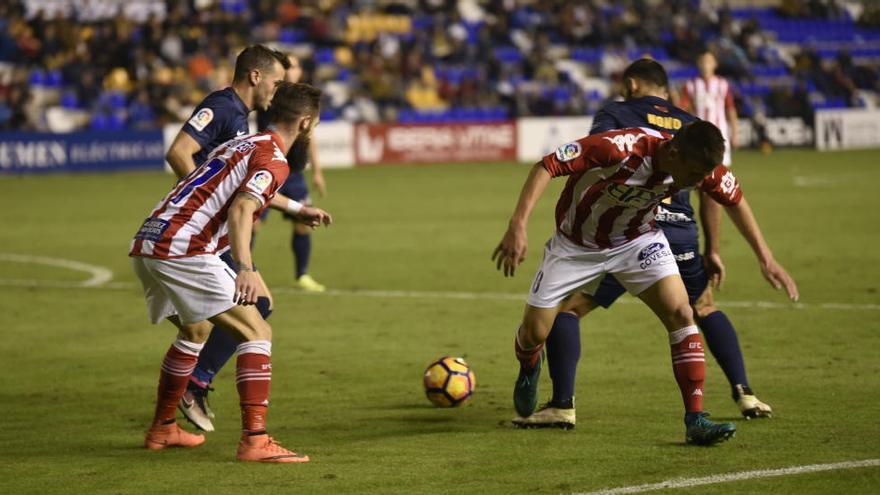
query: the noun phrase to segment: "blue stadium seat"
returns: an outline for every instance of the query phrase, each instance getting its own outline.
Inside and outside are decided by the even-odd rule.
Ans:
[[[314,56],[314,60],[317,65],[329,64],[333,64],[335,61],[335,56],[333,48],[320,48],[315,51]]]
[[[521,63],[524,57],[522,53],[515,46],[500,46],[495,48],[494,53],[496,58],[503,63]]]

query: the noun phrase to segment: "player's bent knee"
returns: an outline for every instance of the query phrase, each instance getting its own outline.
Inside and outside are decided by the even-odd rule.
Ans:
[[[181,324],[178,319],[176,324],[180,335],[184,339],[191,342],[202,343],[206,341],[209,336],[213,326],[209,321],[203,321],[190,324]]]
[[[694,324],[694,315],[693,310],[688,304],[680,304],[673,307],[668,317],[668,319],[670,326],[673,330]]]
[[[712,304],[706,304],[700,305],[699,303],[694,307],[694,311],[698,319],[702,319],[705,318],[711,314],[718,311],[718,308]]]

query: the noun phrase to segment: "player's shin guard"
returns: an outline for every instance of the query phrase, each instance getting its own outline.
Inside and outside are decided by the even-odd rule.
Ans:
[[[705,358],[701,336],[696,326],[691,325],[669,333],[674,375],[679,386],[687,413],[702,412],[703,387],[705,376]]]
[[[541,352],[544,347],[544,343],[529,349],[524,349],[520,343],[518,333],[515,342],[515,350],[516,356],[524,370],[531,370],[535,368],[541,359]]]
[[[268,409],[271,378],[271,342],[264,340],[246,341],[238,346],[236,384],[240,399],[243,433],[251,435],[265,434],[266,429],[266,417]]]
[[[174,421],[178,404],[185,391],[188,380],[196,365],[199,354],[205,344],[186,341],[178,338],[168,350],[162,363],[157,396],[157,401],[154,419],[154,424],[168,423]]]

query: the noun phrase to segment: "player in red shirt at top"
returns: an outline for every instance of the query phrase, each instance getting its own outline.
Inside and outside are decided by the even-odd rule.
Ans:
[[[726,79],[715,74],[718,64],[713,52],[705,51],[697,57],[697,64],[700,76],[685,82],[681,92],[679,106],[699,118],[710,122],[717,126],[725,139],[725,149],[723,159],[720,163],[731,166],[731,149],[738,148],[738,120],[731,85]]]
[[[142,283],[149,315],[154,324],[166,318],[178,328],[178,337],[169,349],[162,364],[154,419],[145,439],[145,448],[157,450],[172,446],[194,447],[204,442],[204,437],[186,432],[175,421],[176,409],[212,325],[220,325],[234,333],[239,341],[236,380],[242,414],[242,434],[237,453],[238,460],[269,462],[307,462],[309,458],[281,447],[265,431],[271,375],[271,329],[254,305],[259,297],[266,297],[261,279],[253,267],[250,245],[253,222],[268,205],[290,171],[285,155],[296,140],[307,140],[318,118],[321,91],[305,84],[280,83],[269,109],[271,126],[267,132],[235,138],[217,147],[199,167],[182,180],[159,203],[142,225],[132,243],[130,254],[135,272]],[[299,206],[300,217],[313,225],[330,223],[330,217],[321,209]],[[219,257],[226,251],[232,252],[236,274]]]
[[[715,423],[708,420],[702,406],[705,362],[702,343],[681,277],[665,236],[654,224],[654,209],[661,200],[683,189],[697,186],[723,204],[734,205],[743,197],[739,186],[726,167],[719,165],[724,149],[724,139],[716,126],[703,120],[685,126],[672,138],[651,129],[631,128],[589,136],[563,146],[534,166],[524,186],[505,235],[493,254],[498,267],[509,277],[524,259],[527,243],[526,226],[532,209],[552,178],[563,175],[570,176],[556,206],[556,233],[545,246],[544,258],[532,284],[522,322],[517,332],[515,345],[520,371],[514,391],[514,404],[519,416],[526,417],[534,412],[544,343],[563,300],[576,289],[591,294],[606,273],[612,273],[629,292],[643,300],[660,319],[669,333],[674,372],[685,406],[686,442],[705,445],[725,440],[734,435],[736,428],[732,423]]]

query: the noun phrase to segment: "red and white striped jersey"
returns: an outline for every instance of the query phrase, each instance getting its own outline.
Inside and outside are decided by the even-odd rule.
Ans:
[[[268,202],[288,177],[289,167],[278,135],[271,131],[232,139],[214,149],[203,164],[182,180],[159,203],[142,225],[133,240],[130,255],[168,259],[223,252],[229,246],[227,219],[228,209],[237,193],[247,193],[258,199],[262,206],[254,213],[254,220],[268,206]]]
[[[674,184],[672,176],[654,168],[653,161],[661,143],[670,136],[648,128],[630,128],[592,135],[562,146],[543,158],[542,164],[553,177],[568,175],[568,180],[556,206],[557,230],[576,244],[593,249],[601,249],[619,246],[655,229],[655,209],[659,202],[682,189]],[[726,166],[720,165],[697,186],[723,205],[735,205],[741,200],[742,192],[736,179]]]
[[[698,77],[687,81],[683,88],[681,106],[693,109],[692,113],[701,119],[711,122],[720,129],[724,138],[728,140],[729,134],[727,110],[734,111],[733,95],[729,82],[723,78],[716,75],[708,79]]]

